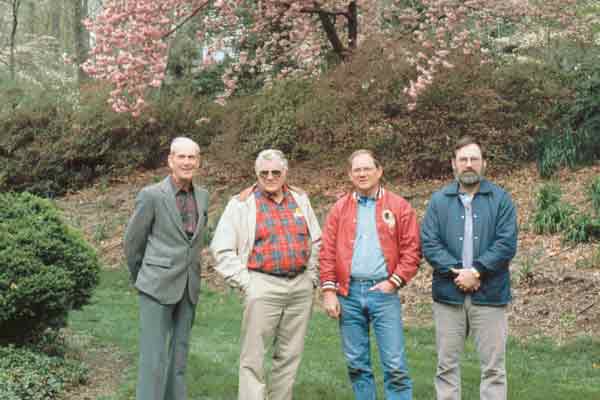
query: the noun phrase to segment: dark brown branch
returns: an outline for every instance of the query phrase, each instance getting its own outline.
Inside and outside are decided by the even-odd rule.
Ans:
[[[186,23],[195,16],[203,9],[205,8],[209,1],[205,1],[205,2],[192,11],[192,13],[186,17],[180,22],[172,29],[168,32],[163,35],[162,39],[168,38],[167,37],[174,33],[179,29]]]
[[[595,302],[593,302],[587,306],[583,309],[577,313],[577,315],[581,315],[582,314],[593,307],[595,304]]]
[[[334,25],[329,14],[323,12],[318,14],[320,20],[327,37],[331,44],[336,54],[343,58],[344,56],[345,49],[338,35]]]
[[[358,13],[356,1],[351,1],[348,6],[348,42],[349,48],[354,49],[357,47],[358,31]]]
[[[312,8],[307,7],[300,9],[301,14],[302,13],[320,14],[322,13],[331,16],[343,16],[348,17],[348,12],[346,11],[332,11],[324,10],[319,7],[314,7]]]
[[[12,28],[10,36],[10,49],[9,64],[10,76],[11,80],[15,80],[15,65],[16,61],[15,57],[16,37],[17,30],[18,24],[18,16],[20,4],[20,0],[13,0],[12,5]]]

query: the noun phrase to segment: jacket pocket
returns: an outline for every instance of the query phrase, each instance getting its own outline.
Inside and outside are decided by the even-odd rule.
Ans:
[[[170,268],[171,266],[171,259],[167,257],[153,256],[148,256],[144,258],[144,264],[152,266],[155,266],[165,268]]]

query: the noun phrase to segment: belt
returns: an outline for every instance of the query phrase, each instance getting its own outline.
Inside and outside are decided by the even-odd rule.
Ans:
[[[376,284],[383,281],[387,280],[387,278],[381,278],[377,279],[369,278],[359,278],[351,277],[351,284],[352,282],[357,283],[365,283]]]
[[[260,269],[249,269],[252,271],[259,272],[268,275],[281,278],[293,279],[302,274],[306,271],[306,267],[296,271],[289,271],[281,273],[279,272],[273,272],[267,271]]]

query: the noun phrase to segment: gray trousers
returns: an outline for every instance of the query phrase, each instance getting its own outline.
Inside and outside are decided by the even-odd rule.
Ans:
[[[165,305],[161,304],[151,297],[143,293],[139,294],[139,310],[140,320],[138,380],[136,394],[136,400],[186,400],[186,393],[185,374],[188,354],[190,333],[194,318],[196,305],[190,302],[186,289],[183,297],[178,303]]]
[[[481,377],[480,386],[480,400],[507,400],[507,386],[505,358],[508,329],[506,306],[496,307],[473,305],[471,301],[471,296],[466,296],[464,305],[452,305],[434,302],[433,309],[436,332],[436,343],[438,358],[437,370],[434,382],[437,400],[461,400],[460,358],[464,350],[465,341],[467,336],[472,333],[480,361]]]

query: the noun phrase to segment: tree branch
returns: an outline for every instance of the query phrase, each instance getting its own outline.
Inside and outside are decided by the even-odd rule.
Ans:
[[[173,28],[162,36],[161,39],[165,39],[166,38],[177,31],[179,29],[186,23],[195,16],[203,9],[207,6],[208,2],[208,0],[206,0],[206,1],[193,10],[191,14],[186,17]]]
[[[357,47],[358,35],[358,12],[357,5],[356,1],[351,1],[348,6],[348,44],[349,48],[354,49]]]
[[[348,12],[346,11],[330,11],[321,9],[319,6],[316,6],[312,8],[307,7],[300,9],[301,14],[302,13],[319,14],[325,14],[331,16],[344,16],[348,18],[349,16]]]
[[[335,53],[339,55],[342,58],[344,58],[345,49],[338,35],[334,25],[331,20],[330,15],[326,13],[318,13],[319,18],[327,37],[331,44]]]

